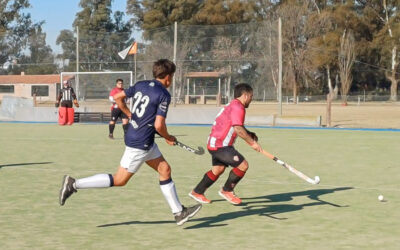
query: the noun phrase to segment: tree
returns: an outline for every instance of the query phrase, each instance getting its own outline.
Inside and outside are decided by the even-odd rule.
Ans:
[[[75,39],[73,31],[69,30],[62,30],[58,36],[56,42],[57,45],[61,45],[62,50],[63,52],[62,53],[57,55],[58,59],[62,60],[63,64],[66,60],[68,65],[64,66],[63,67],[63,71],[68,71],[72,72],[76,70],[76,64],[75,66],[76,58],[76,39]]]
[[[10,65],[18,63],[18,62],[24,54],[29,42],[29,37],[33,28],[41,25],[43,23],[33,23],[29,13],[24,13],[23,10],[30,7],[29,0],[0,0],[0,65]],[[11,65],[7,70],[0,69],[0,73],[9,73],[13,71]],[[18,68],[13,69],[18,72]]]
[[[150,0],[127,0],[127,13],[131,15],[131,21],[135,27],[144,31],[156,28],[172,25],[175,21],[181,24],[193,24],[193,19],[194,15],[198,12],[200,6],[200,2],[196,0],[162,0],[158,1]]]
[[[261,18],[258,14],[258,9],[254,1],[247,1],[233,0],[229,1],[209,0],[205,0],[203,4],[201,5],[199,10],[194,17],[194,19],[196,24],[206,24],[211,25],[226,24],[245,23],[256,20]]]
[[[35,25],[30,32],[30,35],[28,39],[29,55],[25,55],[21,56],[20,62],[22,65],[26,63],[28,65],[25,67],[20,67],[23,71],[29,74],[53,74],[57,72],[57,67],[54,62],[54,57],[51,49],[49,45],[46,45],[46,34],[42,32],[42,28],[41,27],[42,23],[40,23]]]
[[[77,13],[73,25],[75,34],[79,26],[79,46],[80,70],[85,71],[97,71],[114,69],[118,70],[120,66],[116,62],[120,60],[117,53],[126,47],[132,42],[131,33],[132,35],[131,25],[127,22],[123,22],[123,13],[118,11],[112,14],[111,6],[112,0],[81,0],[79,4],[82,10]],[[72,31],[63,30],[57,38],[57,44],[61,44],[64,52],[57,57],[67,59],[71,62],[76,61],[75,40]]]
[[[390,100],[395,101],[397,100],[397,94],[398,84],[400,81],[400,51],[398,47],[398,44],[400,40],[400,12],[399,8],[400,4],[400,0],[384,0],[380,1],[368,1],[366,8],[366,12],[369,11],[375,13],[375,16],[384,26],[379,25],[375,32],[374,41],[374,46],[380,51],[381,63],[384,67],[391,69],[385,72],[385,76],[391,82],[390,91]]]
[[[293,97],[293,101],[296,103],[299,88],[304,85],[306,75],[305,74],[306,46],[307,39],[305,35],[306,27],[305,17],[308,15],[310,7],[309,1],[299,2],[295,0],[288,0],[285,4],[281,4],[278,9],[278,14],[282,17],[283,25],[282,29],[283,49],[285,56],[285,80],[287,87],[292,89]]]
[[[208,28],[204,35],[205,39],[200,39],[199,43],[203,45],[202,52],[216,61],[208,62],[207,66],[215,71],[221,71],[225,72],[227,79],[227,91],[226,95],[230,97],[231,84],[233,78],[237,82],[241,81],[245,71],[256,70],[256,67],[263,64],[255,61],[248,61],[244,59],[252,56],[256,57],[260,57],[260,50],[255,48],[259,45],[255,41],[255,34],[259,27],[255,24],[249,23],[252,21],[260,20],[261,16],[255,1],[243,1],[235,0],[229,1],[207,0],[201,5],[199,10],[194,17],[194,23],[204,25]],[[260,84],[265,84],[260,77],[258,80],[254,74],[251,76],[247,75],[246,81],[250,81],[255,89]]]
[[[340,48],[341,41],[341,37],[346,37],[346,32],[350,31],[354,32],[356,37],[362,37],[362,33],[361,31],[365,29],[365,26],[355,11],[355,5],[350,0],[345,4],[326,1],[327,2],[321,1],[317,11],[310,15],[308,19],[307,27],[309,39],[308,40],[309,53],[307,53],[309,62],[312,68],[317,69],[324,69],[326,73],[327,84],[329,92],[327,96],[327,126],[331,126],[331,102],[336,98],[338,91],[338,81],[335,82],[335,86],[333,86],[331,77],[332,73],[339,71],[339,63],[341,59],[337,48]],[[345,85],[349,85],[350,68],[346,66],[346,72],[343,71],[343,76],[341,80],[345,80]],[[345,91],[342,95],[347,95],[346,88],[350,86],[343,86],[342,90]],[[336,73],[335,79],[338,79],[338,73]]]
[[[338,59],[339,71],[341,82],[341,93],[343,104],[347,106],[347,95],[350,89],[352,82],[352,77],[351,73],[354,62],[355,57],[354,38],[352,32],[348,32],[345,30],[341,38],[340,43],[339,55]]]
[[[229,77],[234,73],[236,74],[240,68],[239,62],[232,63],[232,59],[239,59],[232,57],[232,50],[239,50],[241,56],[243,55],[246,47],[246,39],[235,37],[229,32],[234,29],[226,28],[219,26],[211,26],[216,25],[247,22],[256,18],[254,1],[245,1],[234,0],[225,2],[213,0],[198,1],[192,0],[181,0],[177,1],[165,0],[158,1],[146,0],[128,0],[127,12],[133,15],[131,21],[139,28],[144,30],[143,36],[149,42],[146,42],[145,57],[150,58],[159,53],[155,52],[158,46],[166,51],[172,51],[173,29],[169,28],[175,21],[179,23],[178,29],[179,35],[178,54],[176,63],[179,70],[182,66],[182,72],[193,70],[202,70],[213,71],[226,70]],[[177,84],[177,94],[181,93],[184,86],[183,74],[177,73],[175,77]],[[217,53],[220,57],[225,62],[213,60]],[[183,61],[190,58],[194,62],[190,63]],[[208,58],[207,63],[204,63],[200,58]],[[210,26],[193,26],[191,25],[205,24]],[[230,48],[229,44],[236,45]]]

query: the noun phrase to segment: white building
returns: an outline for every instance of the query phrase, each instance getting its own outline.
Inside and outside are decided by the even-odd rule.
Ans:
[[[36,93],[36,97],[42,101],[55,101],[60,85],[60,75],[56,74],[48,75],[25,75],[22,71],[21,75],[0,75],[0,99],[1,101],[4,95],[17,97],[32,98]]]

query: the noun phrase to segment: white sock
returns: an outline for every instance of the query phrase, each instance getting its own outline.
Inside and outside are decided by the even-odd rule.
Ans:
[[[164,181],[160,181],[160,186],[161,190],[171,209],[172,213],[178,213],[182,211],[182,206],[178,198],[175,187],[174,182],[171,180],[173,179],[171,179]]]
[[[111,174],[99,174],[81,179],[77,179],[75,183],[75,187],[76,189],[95,188],[104,188],[113,186],[113,178]]]

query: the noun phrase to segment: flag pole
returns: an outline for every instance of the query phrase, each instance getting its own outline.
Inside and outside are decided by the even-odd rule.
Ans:
[[[175,64],[176,66],[177,57],[176,59],[177,55],[176,56],[177,52],[177,23],[175,20],[174,25],[174,38],[173,55],[173,61]],[[176,83],[175,81],[176,77],[174,77],[173,80],[173,107],[176,107],[176,95],[175,90],[176,92]]]
[[[134,83],[136,83],[137,79],[137,62],[136,58],[137,48],[137,42],[133,42],[130,46],[119,52],[118,53],[119,56],[124,60],[127,56],[128,55],[133,55],[134,57]],[[132,102],[132,98],[130,98],[130,110],[132,110],[133,103]],[[131,76],[132,78],[132,73]]]
[[[137,67],[136,52],[134,55],[134,81],[136,84],[137,80]]]

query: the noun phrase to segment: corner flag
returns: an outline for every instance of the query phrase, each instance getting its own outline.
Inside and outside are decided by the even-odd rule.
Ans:
[[[129,55],[136,54],[137,52],[137,44],[138,43],[134,42],[132,44],[123,50],[118,53],[119,56],[123,59],[125,59],[127,55]]]

